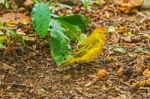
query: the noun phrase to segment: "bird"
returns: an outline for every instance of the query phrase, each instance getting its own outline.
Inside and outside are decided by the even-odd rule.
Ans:
[[[106,38],[106,29],[104,28],[98,27],[90,34],[92,35],[90,35],[78,46],[77,50],[73,56],[66,60],[60,65],[58,66],[61,68],[65,68],[72,64],[79,62],[82,63],[88,63],[94,61],[95,58],[101,53],[104,46],[104,45]]]

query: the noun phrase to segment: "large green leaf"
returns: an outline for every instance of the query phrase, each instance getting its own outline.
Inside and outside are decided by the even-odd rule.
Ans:
[[[73,41],[79,42],[78,41],[80,40],[80,36],[81,32],[80,28],[75,25],[73,25],[63,20],[58,20],[58,21],[61,25],[62,26],[64,27],[66,31],[65,34]]]
[[[70,41],[68,37],[64,34],[65,31],[57,21],[53,21],[52,23],[51,21],[52,27],[52,28],[50,32],[50,37],[51,35],[50,42],[51,54],[55,61],[58,66],[65,60],[69,58],[70,56],[71,58],[71,50]]]
[[[62,20],[74,25],[78,26],[80,29],[84,30],[90,22],[88,18],[83,17],[79,15],[72,15],[70,16],[62,16],[57,18],[57,20]]]
[[[7,8],[9,8],[9,5],[8,0],[0,0],[0,4],[2,4]]]
[[[5,4],[5,0],[0,0],[0,4]]]
[[[51,18],[51,17],[50,13],[51,15],[48,4],[40,3],[39,3],[35,5],[32,11],[32,19],[34,28],[36,33],[38,33],[41,38],[43,38],[47,36],[48,34],[49,23]]]

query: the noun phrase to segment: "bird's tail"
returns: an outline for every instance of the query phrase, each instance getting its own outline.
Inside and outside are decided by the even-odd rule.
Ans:
[[[70,58],[65,61],[58,67],[63,68],[64,68],[74,63],[75,63],[75,61],[74,57],[72,57]]]

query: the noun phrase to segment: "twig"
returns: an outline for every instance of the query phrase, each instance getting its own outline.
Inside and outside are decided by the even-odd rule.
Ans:
[[[18,86],[31,88],[32,86],[25,84],[12,83],[6,83],[2,82],[1,84],[0,82],[0,85],[5,85]]]
[[[5,63],[1,63],[4,67],[5,69],[9,69],[13,71],[15,70],[15,68],[10,66],[9,65]]]
[[[99,79],[97,76],[93,75],[89,75],[89,77],[91,77],[95,79],[93,81],[86,84],[85,83],[85,87],[88,87],[96,83]]]
[[[88,87],[94,84],[98,81],[98,79],[94,79],[93,81],[86,84],[85,87]]]
[[[26,65],[26,70],[28,70],[28,69],[33,67],[29,66],[21,57],[21,61]]]
[[[91,95],[84,93],[80,88],[76,88],[77,91],[81,94],[89,98],[91,98]]]
[[[133,24],[138,31],[139,32],[141,32],[140,28],[135,24]]]

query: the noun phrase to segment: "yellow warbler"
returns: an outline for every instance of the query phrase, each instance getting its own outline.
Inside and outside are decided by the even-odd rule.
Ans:
[[[75,54],[75,55],[63,62],[59,67],[63,67],[62,68],[69,66],[68,65],[78,62],[80,62],[87,63],[93,61],[100,53],[104,45],[106,37],[106,30],[103,28],[96,28],[91,34],[91,35],[84,40],[79,46],[76,53]]]

